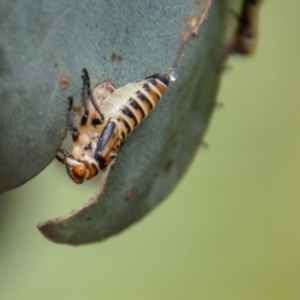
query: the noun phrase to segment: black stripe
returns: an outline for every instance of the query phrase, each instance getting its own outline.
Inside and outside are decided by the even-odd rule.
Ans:
[[[86,146],[85,145],[84,150],[92,150],[92,147],[91,142]]]
[[[144,102],[148,102],[151,109],[155,108],[154,107],[151,101],[143,94],[139,91],[138,92],[137,90],[136,95],[140,100]]]
[[[127,134],[129,134],[131,132],[131,128],[127,121],[126,120],[126,119],[119,117],[121,118],[118,118],[119,121],[124,123],[125,126],[127,130]]]
[[[104,157],[100,155],[97,157],[97,160],[99,164],[100,170],[104,170],[107,166],[107,163]]]
[[[149,81],[152,85],[157,86],[157,80],[154,78],[150,79]]]
[[[158,93],[152,86],[152,88],[148,85],[150,84],[148,84],[147,83],[143,85],[143,89],[144,87],[147,92],[151,93],[150,90],[151,88],[151,91],[155,93],[157,95],[158,99],[161,99],[161,94]],[[148,81],[150,82],[148,83],[150,83],[154,86],[157,86],[157,83],[156,79],[152,79]],[[146,87],[145,87],[146,85],[148,86]]]
[[[130,110],[128,107],[124,106],[122,110],[123,114],[124,114],[134,120],[135,124],[134,125],[135,127],[138,123],[138,121],[135,116]]]
[[[91,124],[94,126],[98,125],[102,123],[100,119],[98,118],[93,118]]]
[[[81,126],[82,126],[86,125],[88,117],[87,115],[83,115],[81,121]]]
[[[144,79],[147,80],[158,76],[161,74],[155,74],[150,76],[149,76]]]
[[[79,133],[76,127],[71,133],[73,142],[79,141],[78,140],[79,136]]]
[[[168,86],[169,82],[169,76],[167,74],[164,74],[160,75],[154,75],[153,78],[157,79],[163,83],[167,86]]]
[[[142,87],[143,89],[149,93],[150,91],[150,87],[148,83],[145,83]],[[151,82],[152,83],[150,79],[149,82]],[[153,84],[156,85],[156,84],[157,83]]]
[[[129,99],[129,103],[135,110],[139,110],[141,112],[142,116],[143,119],[145,116],[145,114],[143,110],[140,106],[140,105],[137,101],[132,98]]]

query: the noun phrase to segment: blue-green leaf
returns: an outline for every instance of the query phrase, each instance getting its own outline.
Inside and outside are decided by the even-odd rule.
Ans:
[[[224,62],[224,35],[227,12],[226,1],[213,1],[199,35],[194,38],[188,37],[180,47],[194,1],[123,1],[119,0],[111,1],[44,1],[32,0],[26,2],[16,0],[0,2],[0,73],[1,77],[0,104],[1,139],[0,152],[1,167],[0,174],[2,192],[18,187],[39,173],[51,162],[62,142],[67,128],[67,96],[72,95],[79,101],[81,85],[81,70],[85,67],[89,70],[93,86],[109,77],[117,88],[129,82],[164,72],[171,67],[179,50],[181,54],[177,68],[178,80],[170,85],[167,92],[155,110],[127,139],[109,173],[105,187],[98,199],[62,218],[40,224],[39,229],[51,240],[61,243],[79,244],[99,241],[119,232],[141,218],[159,203],[174,187],[190,163],[203,138],[213,110],[220,77]],[[194,14],[198,16],[201,5],[197,5]]]

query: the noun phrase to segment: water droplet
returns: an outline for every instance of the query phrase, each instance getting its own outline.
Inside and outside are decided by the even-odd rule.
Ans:
[[[178,77],[176,71],[175,73],[175,69],[174,68],[170,68],[167,72],[167,73],[169,76],[171,82],[172,82],[176,81],[177,77]]]

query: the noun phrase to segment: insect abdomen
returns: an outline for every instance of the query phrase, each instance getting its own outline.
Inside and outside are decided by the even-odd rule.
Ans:
[[[100,169],[105,169],[110,163],[114,157],[121,143],[134,128],[138,126],[143,119],[152,111],[165,92],[170,81],[170,77],[167,73],[162,75],[155,75],[140,81],[131,83],[122,87],[117,90],[107,99],[105,101],[101,107],[106,116],[110,118],[109,119],[99,139],[97,149],[95,154],[96,158],[100,163]]]
[[[130,91],[127,96],[120,104],[119,114],[117,118],[121,130],[124,134],[124,138],[131,133],[134,128],[139,125],[142,120],[154,109],[156,105],[159,101],[166,90],[170,80],[168,74],[161,75],[155,75],[146,79],[133,83],[137,87],[132,90],[130,84],[124,87],[124,91],[127,87]]]

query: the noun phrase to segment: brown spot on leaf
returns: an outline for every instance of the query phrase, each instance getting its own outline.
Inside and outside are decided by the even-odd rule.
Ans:
[[[131,189],[127,191],[125,195],[125,197],[127,200],[131,198],[133,194],[133,190]]]
[[[122,57],[118,55],[114,52],[112,52],[111,57],[112,58],[110,58],[112,62],[121,61],[122,59]]]
[[[60,76],[59,83],[61,89],[65,89],[68,88],[69,84],[69,78],[65,75],[63,74]]]
[[[175,58],[173,62],[172,67],[176,68],[177,65],[179,60],[182,55],[182,53],[183,47],[187,39],[191,36],[195,38],[199,35],[199,32],[204,21],[207,15],[207,14],[212,2],[212,0],[204,0],[203,2],[195,1],[194,5],[191,8],[190,16],[187,20],[185,25],[184,28],[181,33],[181,37],[179,42],[177,52]],[[195,15],[194,11],[198,10],[197,6],[201,5],[200,4],[202,5],[200,13],[196,14]]]
[[[172,167],[173,163],[173,159],[169,159],[166,164],[164,170],[165,174],[168,174],[170,171]]]

